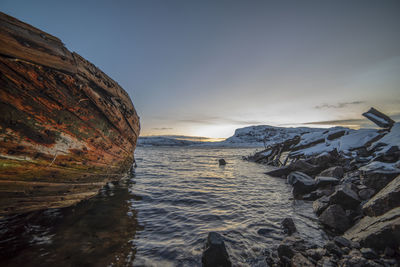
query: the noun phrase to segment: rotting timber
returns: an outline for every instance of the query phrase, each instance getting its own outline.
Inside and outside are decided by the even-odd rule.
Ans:
[[[120,179],[121,175],[129,169],[134,161],[133,155],[140,129],[139,118],[127,93],[114,81],[95,66],[77,54],[69,52],[59,39],[36,28],[0,12],[0,215],[19,213],[48,208],[55,208],[69,206],[95,195],[106,182]]]

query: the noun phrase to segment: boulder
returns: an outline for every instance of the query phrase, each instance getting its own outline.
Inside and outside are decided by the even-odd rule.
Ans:
[[[342,236],[335,236],[333,240],[337,246],[338,245],[340,247],[346,247],[350,248],[352,247],[352,243],[351,241],[347,239]]]
[[[389,117],[372,107],[368,111],[362,114],[363,116],[367,118],[373,122],[378,126],[384,128],[391,128],[395,122]]]
[[[329,197],[329,200],[330,204],[337,204],[342,206],[343,208],[348,209],[355,209],[359,206],[360,202],[360,201],[356,192],[351,188],[351,184],[343,184],[338,186],[334,193]]]
[[[377,191],[379,191],[392,181],[395,178],[400,174],[400,172],[396,171],[376,170],[372,171],[365,171],[361,173],[361,179],[362,183],[371,188]]]
[[[315,178],[316,186],[319,187],[324,187],[328,186],[335,185],[339,184],[339,179],[338,179],[334,177],[318,176]]]
[[[313,263],[300,253],[296,253],[291,260],[291,267],[312,267],[316,265]]]
[[[312,178],[306,174],[297,171],[289,174],[287,181],[289,184],[293,186],[292,192],[295,197],[299,197],[300,196],[308,193],[314,190],[315,188],[316,183],[313,178]]]
[[[309,249],[305,251],[305,252],[307,256],[308,257],[316,261],[317,261],[321,260],[326,253],[326,249],[322,248],[317,248],[313,249]]]
[[[361,248],[360,251],[362,254],[364,258],[369,259],[374,259],[378,258],[378,256],[376,252],[374,250],[370,248]]]
[[[343,252],[340,247],[335,244],[335,242],[331,241],[328,242],[324,245],[326,246],[324,246],[327,251],[331,254],[335,255],[340,258],[343,254]]]
[[[329,205],[329,198],[328,196],[324,196],[320,198],[313,202],[313,209],[315,213],[319,216]]]
[[[363,212],[369,216],[379,216],[392,209],[400,206],[400,176],[398,176],[384,188],[379,192],[365,204],[363,206]]]
[[[221,235],[215,232],[211,232],[208,234],[206,246],[205,250],[202,255],[202,263],[204,267],[212,267],[216,266],[225,267],[231,267],[231,262],[224,243],[223,238]]]
[[[359,242],[362,247],[370,247],[382,251],[387,247],[391,247],[395,248],[400,245],[400,206],[391,210],[380,216],[376,217],[372,217],[366,216],[363,218],[345,233],[344,237],[353,241]]]
[[[325,226],[334,231],[338,233],[342,233],[347,230],[350,226],[350,222],[346,215],[346,214],[342,207],[339,205],[333,204],[335,205],[331,205],[323,211],[319,217],[319,221]]]
[[[297,232],[297,229],[294,223],[292,218],[285,218],[281,223],[281,224],[283,228],[285,233],[289,235],[291,235],[296,232]]]
[[[320,171],[321,171],[327,168],[331,164],[332,164],[336,163],[335,165],[337,164],[338,158],[339,160],[339,155],[336,149],[334,149],[334,150],[328,153],[323,153],[315,157],[310,160],[310,163],[320,167]],[[319,172],[315,174],[315,175],[319,173]]]
[[[320,173],[319,176],[332,177],[338,178],[342,178],[344,175],[344,171],[342,167],[340,166],[334,166],[336,167],[332,167],[325,170]]]
[[[221,165],[226,165],[227,164],[225,160],[224,159],[220,159],[218,161],[220,166]]]
[[[365,189],[361,189],[358,193],[359,196],[361,200],[367,200],[371,198],[375,193],[375,190],[374,189],[366,188]]]
[[[319,173],[323,167],[313,164],[310,163],[304,160],[298,160],[293,163],[292,162],[289,166],[293,171],[297,171],[305,173],[305,174],[313,176]]]
[[[287,166],[279,168],[278,168],[274,170],[269,171],[264,174],[266,174],[273,177],[284,178],[286,179],[286,176],[290,174],[293,170],[289,167],[291,166]]]
[[[292,235],[282,240],[278,247],[277,252],[278,250],[278,255],[282,262],[286,262],[288,258],[290,261],[297,252],[306,250],[306,244],[304,240],[298,236],[296,235]]]

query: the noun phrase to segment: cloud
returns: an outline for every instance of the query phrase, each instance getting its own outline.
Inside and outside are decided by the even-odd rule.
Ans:
[[[228,118],[218,117],[203,117],[201,118],[195,118],[181,119],[177,120],[177,121],[185,123],[207,124],[226,124],[245,125],[253,125],[260,124],[264,123],[262,121],[252,120],[244,120]]]
[[[365,119],[344,119],[342,120],[330,120],[324,121],[308,122],[302,123],[300,124],[307,125],[341,125],[343,126],[362,125],[369,121]]]
[[[319,105],[315,106],[316,109],[320,109],[331,108],[337,109],[344,108],[349,106],[358,105],[365,103],[365,101],[355,101],[351,102],[340,102],[336,104],[326,104],[326,103]]]
[[[165,127],[161,127],[163,128],[150,128],[153,130],[171,130],[174,128]]]

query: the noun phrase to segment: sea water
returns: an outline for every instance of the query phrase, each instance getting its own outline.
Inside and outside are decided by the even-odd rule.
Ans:
[[[284,179],[270,177],[264,173],[271,167],[242,160],[242,157],[254,152],[255,148],[169,147],[138,147],[135,154],[138,165],[134,175],[126,176],[118,183],[110,184],[100,191],[99,195],[70,208],[50,210],[0,219],[0,261],[11,266],[24,265],[103,266],[201,266],[201,256],[208,233],[212,231],[220,233],[224,238],[229,255],[234,266],[266,266],[265,257],[269,250],[274,249],[285,236],[279,223],[286,217],[292,217],[301,237],[322,246],[325,237],[312,210],[312,202],[294,200],[291,193],[291,188]],[[223,157],[228,164],[220,167],[217,161]]]

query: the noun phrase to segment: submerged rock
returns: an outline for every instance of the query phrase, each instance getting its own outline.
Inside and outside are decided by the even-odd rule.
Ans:
[[[291,235],[298,231],[294,223],[292,218],[285,218],[281,223],[281,224],[283,228],[285,233],[289,235]]]
[[[202,255],[202,263],[204,267],[230,267],[232,266],[225,244],[221,235],[215,232],[209,232],[207,239],[206,247]]]

